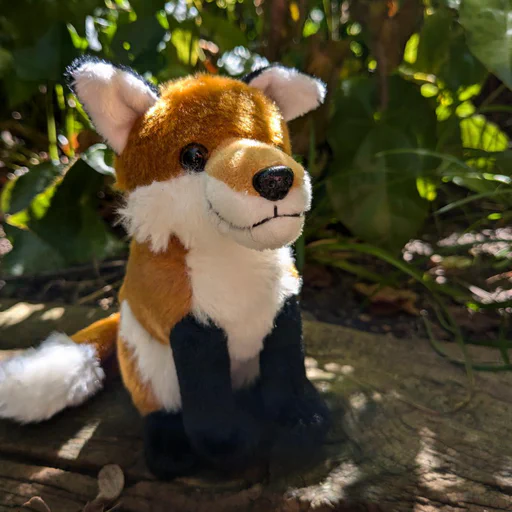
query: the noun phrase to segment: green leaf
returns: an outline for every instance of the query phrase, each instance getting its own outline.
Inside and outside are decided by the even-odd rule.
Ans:
[[[198,39],[192,30],[179,28],[177,28],[172,31],[171,38],[171,42],[175,49],[179,61],[184,64],[193,66],[197,62],[198,54]]]
[[[55,193],[52,198],[50,206],[42,218],[32,218],[28,225],[38,236],[57,250],[69,264],[89,261],[94,258],[103,259],[119,248],[119,243],[108,231],[103,221],[97,213],[97,193],[103,185],[104,178],[101,174],[93,172],[85,162],[79,159],[68,171],[61,183],[57,187]]]
[[[416,156],[407,154],[379,156],[379,153],[394,149],[412,148],[410,139],[402,132],[392,127],[381,124],[373,129],[367,136],[359,148],[352,164],[342,168],[328,180],[328,188],[333,206],[340,220],[349,227],[354,234],[364,240],[392,251],[397,251],[412,237],[417,233],[425,220],[428,208],[428,202],[421,198],[418,192],[416,182],[418,176]]]
[[[13,51],[14,65],[17,76],[23,80],[32,81],[51,81],[56,82],[61,81],[66,67],[78,54],[72,42],[70,34],[65,23],[54,23],[42,37],[38,40],[34,46],[17,49]]]
[[[426,98],[422,96],[420,87],[403,79],[399,76],[393,76],[389,78],[389,97],[388,106],[381,116],[381,122],[394,127],[409,135],[414,140],[414,144],[418,147],[434,149],[436,145],[435,128],[436,130],[436,116],[430,102]],[[422,165],[428,165],[426,162]],[[414,111],[414,115],[410,114]],[[421,122],[417,121],[421,118]]]
[[[508,87],[512,89],[512,33],[510,26],[512,15],[512,5],[510,0],[463,0],[459,12],[459,21],[465,30],[469,47],[473,53],[485,66],[491,72],[498,76]]]
[[[450,44],[450,30],[455,17],[453,12],[445,8],[441,8],[434,11],[434,13],[425,17],[419,40],[415,65],[416,70],[426,73],[438,74],[444,61],[447,57]]]
[[[207,30],[210,39],[218,45],[223,52],[231,50],[238,46],[248,46],[248,42],[245,33],[234,23],[225,18],[203,10],[201,13],[201,20],[202,18],[201,29]]]
[[[154,14],[165,7],[166,0],[131,0],[130,3],[131,7],[134,9],[138,16],[148,16]]]
[[[498,126],[488,120],[482,115],[474,115],[468,118],[462,119],[460,123],[463,147],[483,150],[489,152],[498,152],[508,149],[508,138],[505,133],[500,130]]]
[[[112,41],[112,49],[121,60],[126,63],[130,62],[130,57],[135,58],[148,51],[157,53],[157,46],[162,40],[166,32],[154,15],[149,17],[139,18],[133,22],[119,26]]]
[[[375,81],[361,77],[356,77],[342,82],[340,90],[334,101],[334,114],[329,126],[328,135],[328,140],[337,160],[349,162],[354,158],[355,154],[369,132],[375,126],[374,114],[378,106],[378,95]]]
[[[57,254],[60,266],[86,262],[95,259],[101,260],[116,253],[124,245],[112,235],[98,213],[98,192],[104,184],[105,176],[97,172],[93,172],[90,166],[82,159],[78,159],[69,169],[63,178],[55,180],[45,189],[33,198],[27,208],[7,217],[7,222],[10,227],[22,228],[21,232],[13,231],[13,249],[9,255],[12,261],[30,261],[30,271],[37,271],[37,259],[41,260],[40,270],[46,268],[45,255],[49,250]],[[36,254],[26,255],[25,250],[30,250]],[[28,265],[22,265],[24,270]]]
[[[65,264],[64,260],[58,252],[34,233],[28,230],[18,228],[4,223],[4,229],[8,239],[12,243],[13,247],[12,251],[5,255],[2,259],[2,273],[10,275],[17,275],[37,273],[42,271],[53,270],[62,268]]]
[[[471,53],[466,43],[463,31],[455,22],[455,12],[445,7],[440,7],[431,14],[425,17],[424,24],[421,31],[416,60],[413,64],[414,70],[428,74],[433,74],[450,89],[455,91],[461,87],[466,87],[484,81],[487,72],[484,67]]]
[[[0,203],[3,213],[12,214],[28,208],[31,203],[37,195],[43,192],[54,183],[62,175],[63,166],[59,165],[54,165],[50,162],[46,162],[30,168],[29,172],[13,180],[9,181],[2,191],[0,198]]]

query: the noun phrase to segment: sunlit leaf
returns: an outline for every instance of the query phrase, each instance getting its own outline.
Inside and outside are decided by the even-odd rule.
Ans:
[[[24,209],[7,217],[7,225],[13,229],[13,248],[9,255],[8,263],[18,261],[27,263],[12,269],[11,272],[27,272],[29,266],[31,271],[46,269],[56,261],[62,266],[89,261],[94,258],[102,259],[113,254],[123,246],[109,231],[97,211],[98,198],[97,193],[103,184],[105,177],[98,172],[94,172],[82,159],[78,159],[65,174],[63,178],[58,178],[50,183],[45,189],[32,198],[28,206]],[[48,263],[42,259],[48,252],[58,255]],[[34,254],[28,255],[24,254],[28,247]],[[37,268],[38,258],[42,260]]]
[[[414,64],[417,59],[417,54],[419,42],[419,34],[416,33],[411,36],[406,45],[404,53],[404,61],[410,64]]]
[[[4,213],[11,214],[15,213],[27,208],[38,194],[42,193],[61,176],[63,168],[61,165],[54,165],[50,162],[46,162],[41,164],[34,166],[26,173],[15,179],[10,181],[3,189],[1,195],[1,208]]]
[[[420,197],[429,201],[434,201],[437,196],[437,187],[435,183],[431,179],[424,177],[418,177],[416,183],[417,189]]]
[[[198,38],[193,34],[191,30],[177,28],[172,31],[171,37],[171,41],[176,50],[178,58],[182,64],[195,65],[198,57]]]
[[[480,149],[489,152],[496,152],[508,149],[508,138],[505,133],[500,130],[497,125],[489,121],[483,115],[475,115],[461,120],[461,125],[462,143],[465,148],[469,148]]]

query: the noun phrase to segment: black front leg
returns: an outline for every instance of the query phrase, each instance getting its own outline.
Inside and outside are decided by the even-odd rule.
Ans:
[[[246,463],[255,450],[258,440],[257,431],[253,421],[236,407],[231,384],[230,360],[226,336],[223,330],[211,324],[205,325],[198,322],[192,315],[188,315],[175,326],[170,335],[170,341],[180,386],[184,427],[196,452],[208,461],[216,465],[231,466]]]
[[[261,382],[264,404],[268,415],[275,421],[282,432],[276,443],[276,448],[285,453],[298,453],[309,446],[314,447],[322,442],[328,430],[330,417],[328,409],[320,395],[306,377],[304,362],[304,350],[302,332],[302,323],[299,305],[296,297],[291,297],[286,302],[275,320],[274,328],[265,340],[265,345],[260,357]]]

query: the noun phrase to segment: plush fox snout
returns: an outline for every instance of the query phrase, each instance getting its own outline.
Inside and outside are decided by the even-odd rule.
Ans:
[[[289,167],[281,166],[271,166],[256,173],[253,178],[253,185],[255,189],[262,197],[271,201],[276,201],[285,198],[293,183],[294,179],[294,175],[292,171]]]
[[[309,211],[311,200],[311,188],[309,179],[303,167],[288,154],[273,145],[249,139],[237,139],[229,141],[213,152],[205,168],[205,192],[210,218],[221,232],[244,246],[259,250],[275,248],[291,243],[299,236],[302,229],[305,212]]]

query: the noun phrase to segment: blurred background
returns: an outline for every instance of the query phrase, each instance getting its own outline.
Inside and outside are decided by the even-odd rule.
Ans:
[[[512,38],[506,21],[512,14],[512,2],[491,0],[178,0],[3,0],[0,10],[0,79],[1,297],[97,305],[105,309],[115,309],[116,293],[122,280],[127,252],[127,235],[115,222],[120,198],[114,187],[113,155],[93,129],[79,103],[66,87],[62,75],[73,58],[85,53],[130,66],[155,84],[199,71],[236,77],[276,60],[317,76],[328,84],[328,100],[318,111],[291,123],[295,156],[306,165],[314,180],[314,205],[304,234],[295,247],[298,266],[304,275],[303,306],[308,317],[401,337],[428,336],[437,351],[440,339],[494,347],[503,363],[478,367],[489,370],[512,369],[508,353],[512,340],[509,318],[512,307],[512,153],[510,149],[512,100]]]

